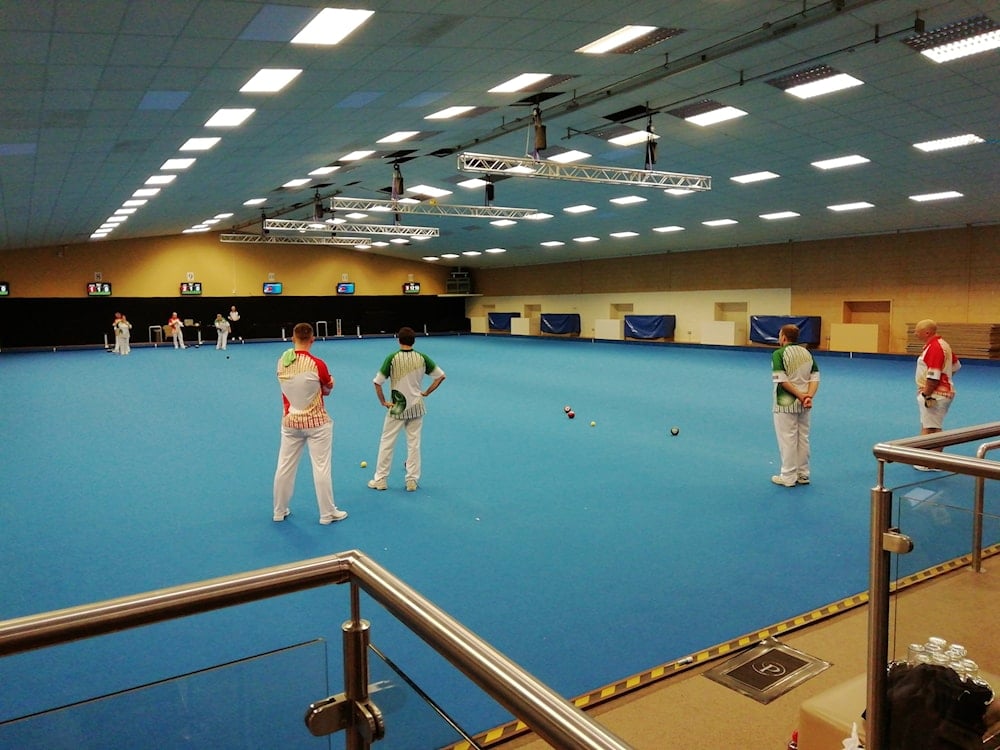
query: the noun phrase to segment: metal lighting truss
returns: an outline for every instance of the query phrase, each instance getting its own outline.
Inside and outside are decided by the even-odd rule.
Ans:
[[[339,197],[332,197],[332,209],[337,210],[375,211],[384,212],[426,214],[473,218],[498,219],[506,218],[513,219],[526,219],[538,213],[538,209],[485,206],[439,204],[435,202],[423,202],[415,203],[386,200],[380,200]]]
[[[379,234],[420,238],[431,238],[439,236],[439,229],[435,227],[426,227],[382,224],[354,223],[327,224],[323,222],[276,219],[265,219],[263,225],[265,230],[308,232],[340,232],[360,234]]]
[[[457,159],[459,171],[501,174],[510,177],[528,177],[554,179],[602,184],[630,185],[638,187],[682,188],[694,191],[706,191],[711,189],[711,176],[706,176],[635,169],[566,164],[529,158],[500,156],[465,152],[458,155]]]
[[[220,235],[220,241],[226,243],[264,244],[269,243],[311,245],[320,245],[350,247],[367,247],[372,243],[368,238],[352,237],[341,237],[298,235],[269,235],[238,233],[225,233]]]

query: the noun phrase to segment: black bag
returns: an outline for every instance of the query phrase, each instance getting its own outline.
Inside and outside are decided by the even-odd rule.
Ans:
[[[971,680],[963,681],[956,671],[946,666],[925,664],[892,663],[888,673],[888,704],[889,750],[981,750],[986,727],[985,718],[987,707],[994,695],[989,685]]]

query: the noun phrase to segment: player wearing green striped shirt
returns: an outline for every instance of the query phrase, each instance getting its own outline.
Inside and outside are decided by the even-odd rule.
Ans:
[[[810,417],[813,400],[819,386],[819,369],[812,355],[807,348],[797,344],[800,329],[792,324],[786,324],[780,329],[778,342],[780,347],[772,353],[772,381],[774,385],[773,419],[781,460],[780,474],[771,477],[773,483],[787,487],[810,483],[810,445],[809,441]]]
[[[406,491],[413,491],[417,489],[421,474],[421,433],[426,409],[424,399],[437,389],[445,379],[445,373],[430,357],[413,349],[416,334],[410,327],[403,327],[397,334],[400,349],[387,357],[373,379],[375,391],[381,405],[387,409],[384,421],[375,473],[367,486],[377,490],[387,490],[387,479],[391,469],[395,444],[401,431],[405,430],[407,438],[407,452],[405,481]],[[382,385],[390,380],[391,400],[386,400]],[[423,384],[425,374],[433,379],[425,391]]]

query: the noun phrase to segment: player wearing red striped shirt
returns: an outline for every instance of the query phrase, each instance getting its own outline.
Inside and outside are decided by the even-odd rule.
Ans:
[[[293,330],[294,348],[285,352],[277,363],[277,376],[282,392],[283,412],[279,453],[273,488],[273,521],[282,522],[290,513],[289,504],[294,488],[296,474],[303,448],[308,447],[313,473],[313,477],[321,524],[329,524],[347,517],[347,512],[337,508],[334,501],[332,478],[333,420],[326,411],[324,397],[332,392],[335,383],[324,361],[312,355],[310,349],[315,340],[313,329],[309,323],[298,323]]]

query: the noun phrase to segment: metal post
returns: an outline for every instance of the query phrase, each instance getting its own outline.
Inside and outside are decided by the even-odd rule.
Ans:
[[[360,329],[360,325],[358,325],[357,328],[357,336],[359,339],[362,338],[361,330]]]
[[[423,327],[423,331],[425,336],[428,336],[428,328],[426,322]]]
[[[344,656],[344,683],[348,709],[351,713],[345,739],[345,750],[369,750],[373,741],[381,738],[381,716],[376,716],[377,710],[369,703],[369,672],[367,656],[370,640],[370,623],[360,618],[360,593],[358,585],[352,582],[350,586],[351,618],[342,624]]]
[[[104,337],[104,347],[106,351],[109,347],[108,336],[105,332]]]
[[[340,319],[336,319],[336,336],[341,338],[342,334],[342,320]]]
[[[883,486],[884,462],[878,461],[878,484],[871,491],[870,577],[869,584],[869,611],[867,669],[866,746],[870,750],[883,750],[888,747],[888,723],[885,719],[884,702],[887,690],[888,644],[890,603],[889,599],[890,579],[890,553],[883,549],[883,535],[890,529],[892,497],[892,492]]]
[[[975,483],[973,518],[972,563],[972,571],[977,572],[982,572],[982,549],[985,478],[977,475]],[[1000,448],[1000,441],[983,443],[977,450],[976,456],[981,459],[985,457],[987,452],[994,449]]]
[[[286,332],[286,331],[285,327],[281,327],[281,335],[282,341],[287,341]]]

